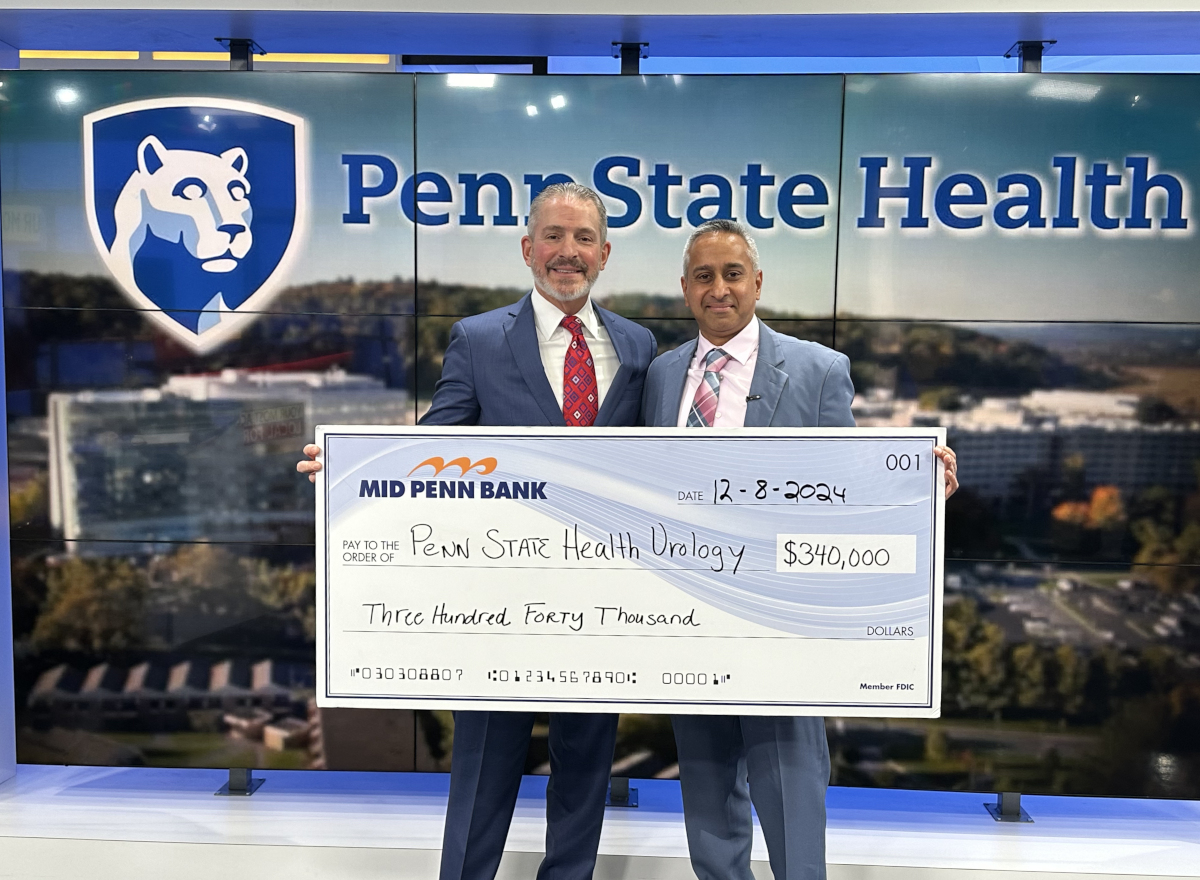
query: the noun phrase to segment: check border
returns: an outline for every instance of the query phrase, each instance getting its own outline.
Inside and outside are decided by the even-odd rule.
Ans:
[[[940,716],[941,670],[935,659],[941,656],[945,557],[939,550],[944,538],[943,464],[935,458],[937,466],[930,471],[930,503],[934,506],[929,541],[931,590],[933,594],[929,606],[929,635],[926,659],[928,700],[923,702],[791,701],[744,701],[655,699],[652,703],[622,699],[573,696],[559,700],[542,696],[467,697],[460,695],[393,696],[331,692],[329,583],[328,518],[330,484],[326,467],[316,475],[317,589],[323,594],[318,604],[318,704],[331,706],[384,705],[400,708],[467,709],[519,704],[526,710],[568,712],[606,711],[657,714],[656,709],[723,714],[712,709],[729,708],[739,714],[789,714],[762,710],[836,709],[831,715],[882,717],[897,709],[909,710],[902,717],[936,717]],[[468,426],[368,426],[318,425],[315,442],[322,448],[322,462],[329,452],[329,440],[353,437],[389,439],[417,436],[427,439],[459,439],[463,437],[518,437],[524,439],[555,439],[613,437],[641,437],[688,442],[698,439],[679,428],[593,427],[582,433],[577,428]],[[711,428],[705,430],[705,440],[725,436],[762,442],[824,441],[839,438],[882,440],[927,440],[936,445],[946,445],[945,427],[917,428]],[[709,638],[745,639],[741,636],[718,636]],[[663,638],[633,635],[628,638]]]

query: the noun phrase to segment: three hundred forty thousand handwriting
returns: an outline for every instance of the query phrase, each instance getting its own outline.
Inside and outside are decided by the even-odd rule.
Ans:
[[[753,315],[763,282],[756,247],[744,227],[730,221],[712,221],[695,230],[684,251],[683,293],[701,329],[698,339],[658,358],[650,369],[642,402],[642,423],[654,426],[701,427],[853,427],[850,406],[853,394],[846,357],[819,345],[774,333]],[[694,867],[701,880],[733,877],[750,880],[751,802],[758,808],[775,878],[824,877],[824,797],[829,773],[828,754],[821,717],[675,716],[689,846]],[[531,210],[529,235],[522,242],[526,260],[534,270],[535,292],[569,315],[571,311],[555,301],[554,265],[576,257],[590,267],[588,254],[571,255],[572,246],[536,253],[533,248],[542,238],[544,224],[557,227],[557,212]],[[500,853],[477,859],[461,854],[462,846],[473,849],[466,826],[450,827],[470,819],[451,810],[447,817],[446,848],[461,851],[456,857],[444,850],[441,877],[493,878]],[[551,870],[556,806],[553,773],[547,806],[549,819],[547,857],[540,874],[587,879],[594,863],[599,817],[588,850],[562,871]],[[548,207],[582,204],[603,230],[603,207],[591,192],[582,187],[555,194]],[[934,448],[944,465],[946,498],[957,489],[956,461],[948,447]],[[451,800],[458,784],[488,771],[460,766],[457,724]],[[496,816],[486,849],[501,847],[511,814],[511,802],[503,816]],[[570,784],[586,769],[572,764],[581,755],[565,756],[553,771]],[[320,468],[318,447],[309,445],[297,470],[312,475]],[[545,337],[529,336],[531,346],[539,342],[548,381],[551,374]],[[570,352],[553,367],[569,383],[572,369]],[[593,280],[608,254],[604,243],[595,270],[587,272]],[[602,312],[605,328],[613,329],[609,314]],[[488,754],[490,764],[512,763]],[[477,409],[475,419],[458,423],[485,423]],[[517,306],[529,312],[529,299]],[[590,305],[584,297],[576,307]]]

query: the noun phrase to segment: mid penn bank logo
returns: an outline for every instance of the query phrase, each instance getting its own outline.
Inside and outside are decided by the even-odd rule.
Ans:
[[[469,476],[492,474],[498,467],[497,458],[487,457],[474,461],[467,457],[459,457],[447,461],[438,455],[426,459],[414,467],[406,476],[420,475],[421,479],[380,479],[360,481],[359,497],[393,498],[462,499],[512,499],[545,500],[546,481],[518,481],[463,479]]]
[[[95,246],[122,291],[172,336],[196,352],[207,352],[236,334],[277,293],[299,251],[308,216],[308,151],[305,121],[296,115],[255,103],[216,97],[146,99],[112,106],[86,115],[83,120],[85,196],[88,223]]]
[[[487,475],[494,471],[498,465],[497,459],[489,457],[483,458],[475,462],[466,457],[457,458],[447,462],[442,457],[431,457],[420,463],[409,472],[408,476],[411,476],[423,468],[430,467],[434,476],[440,475],[449,468],[456,466],[459,470],[459,476],[464,476],[469,472],[476,471],[482,475]]]

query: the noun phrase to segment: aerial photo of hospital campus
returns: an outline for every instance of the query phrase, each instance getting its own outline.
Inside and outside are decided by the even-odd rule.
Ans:
[[[298,451],[318,423],[411,423],[428,404],[452,319],[516,300],[524,291],[421,283],[422,316],[414,316],[412,281],[314,283],[286,291],[238,338],[209,355],[194,355],[158,333],[103,278],[24,272],[4,276],[19,761],[185,766],[447,770],[453,720],[449,713],[317,709],[314,704],[313,493],[293,471]],[[833,345],[852,359],[858,425],[945,425],[959,458],[962,489],[947,505],[943,704],[938,721],[827,719],[835,783],[839,785],[1200,797],[1200,436],[1200,330],[1188,325],[939,323],[926,321],[811,320],[761,309],[761,317],[781,331]],[[676,775],[673,737],[666,716],[624,716],[614,773],[636,777]],[[646,324],[666,351],[694,335],[694,325],[667,296],[620,294],[601,303]],[[543,724],[526,763],[529,772],[549,772]]]

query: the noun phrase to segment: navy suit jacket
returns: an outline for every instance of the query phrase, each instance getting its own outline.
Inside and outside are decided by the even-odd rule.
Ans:
[[[435,388],[431,407],[420,421],[421,425],[565,426],[564,416],[547,378],[540,356],[531,293],[512,305],[463,319],[453,326],[443,362],[442,375]],[[613,344],[620,365],[601,404],[595,424],[600,427],[637,425],[646,371],[657,349],[653,335],[646,328],[600,307],[594,306]]]
[[[851,409],[854,393],[847,356],[821,345],[780,334],[761,323],[758,357],[752,378],[745,427],[851,427],[855,425]],[[649,426],[676,426],[689,368],[699,341],[693,340],[655,359],[648,372],[643,399],[644,423]]]

